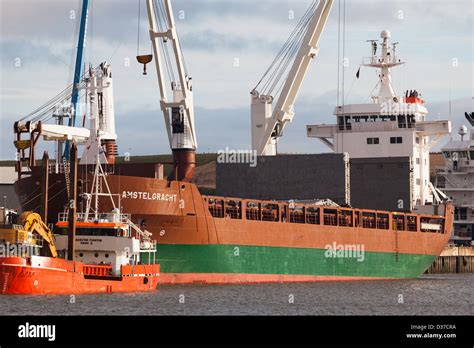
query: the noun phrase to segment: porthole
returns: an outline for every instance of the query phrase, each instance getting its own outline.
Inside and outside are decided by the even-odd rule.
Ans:
[[[110,256],[108,255],[110,254],[106,253],[105,256],[107,258]]]
[[[98,257],[100,255],[97,253],[95,253],[95,257]]]

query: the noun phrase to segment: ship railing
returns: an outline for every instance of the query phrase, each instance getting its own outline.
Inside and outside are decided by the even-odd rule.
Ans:
[[[113,275],[112,274],[112,266],[107,264],[105,265],[92,265],[88,264],[90,265],[84,265],[83,268],[83,272],[85,276],[101,276],[105,277]]]
[[[374,57],[363,57],[362,60],[362,64],[375,64],[379,63],[377,57],[373,56]]]
[[[48,168],[49,174],[69,174],[70,170],[70,162],[66,161],[63,163],[55,163],[49,164]],[[115,173],[115,169],[113,165],[106,164],[104,165],[103,166],[103,170],[105,174],[109,174],[110,175]]]
[[[61,174],[68,173],[70,168],[70,164],[69,162],[66,162],[62,163],[57,163],[49,164],[49,169],[48,167],[49,173],[50,174]]]
[[[147,248],[141,245],[140,246],[140,253],[145,253],[156,252],[156,248],[157,242],[154,240],[150,240],[146,241],[148,244]]]
[[[127,223],[130,219],[132,214],[125,214],[103,213],[99,213],[98,216],[98,222],[106,222]],[[76,213],[76,221],[84,222],[89,221],[96,221],[94,213],[88,213],[90,214],[82,213]],[[63,212],[58,214],[58,222],[68,222],[68,213]]]
[[[68,213],[66,213],[62,212],[58,214],[58,222],[64,222],[68,220]]]

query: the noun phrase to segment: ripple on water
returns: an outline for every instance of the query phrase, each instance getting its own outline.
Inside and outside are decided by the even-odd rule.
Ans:
[[[74,303],[70,303],[70,296],[22,296],[0,295],[0,315],[474,315],[474,305],[472,291],[474,284],[474,274],[445,274],[425,276],[419,279],[411,280],[345,282],[295,283],[226,285],[172,285],[160,286],[158,292],[150,293],[77,295]]]

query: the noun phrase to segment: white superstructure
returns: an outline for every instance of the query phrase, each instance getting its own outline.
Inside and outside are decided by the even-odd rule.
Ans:
[[[442,153],[446,161],[446,166],[442,168],[437,168],[435,185],[444,192],[452,199],[455,206],[454,227],[451,241],[457,244],[471,244],[474,231],[474,113],[470,114],[466,113],[466,118],[470,123],[472,127],[469,133],[467,126],[461,126],[458,132],[462,140],[452,140],[442,148]]]
[[[97,151],[101,151],[104,155],[102,158],[102,163],[107,163],[107,149],[102,148],[108,140],[114,142],[117,138],[115,127],[115,117],[114,108],[113,87],[112,74],[110,65],[106,63],[101,63],[97,69],[90,68],[89,75],[85,80],[86,87],[85,88],[90,102],[89,123],[90,136],[86,140],[83,154],[81,157],[80,164],[89,164],[94,163]],[[113,148],[108,151],[114,151]]]
[[[429,174],[430,163],[429,154],[430,149],[443,137],[451,132],[451,121],[427,121],[428,110],[417,91],[406,91],[405,96],[400,96],[395,93],[391,79],[391,69],[404,63],[396,56],[396,44],[390,42],[391,33],[385,29],[381,34],[382,43],[371,40],[371,57],[364,59],[362,66],[375,68],[379,70],[378,93],[371,96],[372,103],[363,104],[337,105],[333,114],[337,117],[337,124],[307,125],[307,136],[319,139],[336,153],[348,153],[350,158],[409,157],[411,162],[412,176],[410,181],[412,196],[410,208],[420,205],[433,202],[432,187]]]

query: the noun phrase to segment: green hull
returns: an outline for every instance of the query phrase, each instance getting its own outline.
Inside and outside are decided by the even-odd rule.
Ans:
[[[259,274],[326,276],[387,278],[415,278],[421,275],[434,261],[436,257],[432,255],[418,254],[400,254],[385,252],[366,252],[360,254],[328,256],[326,249],[320,249],[235,245],[212,245],[206,244],[194,245],[158,244],[154,262],[160,263],[161,272],[181,274],[188,273]],[[148,254],[142,255],[143,261],[148,261]]]

